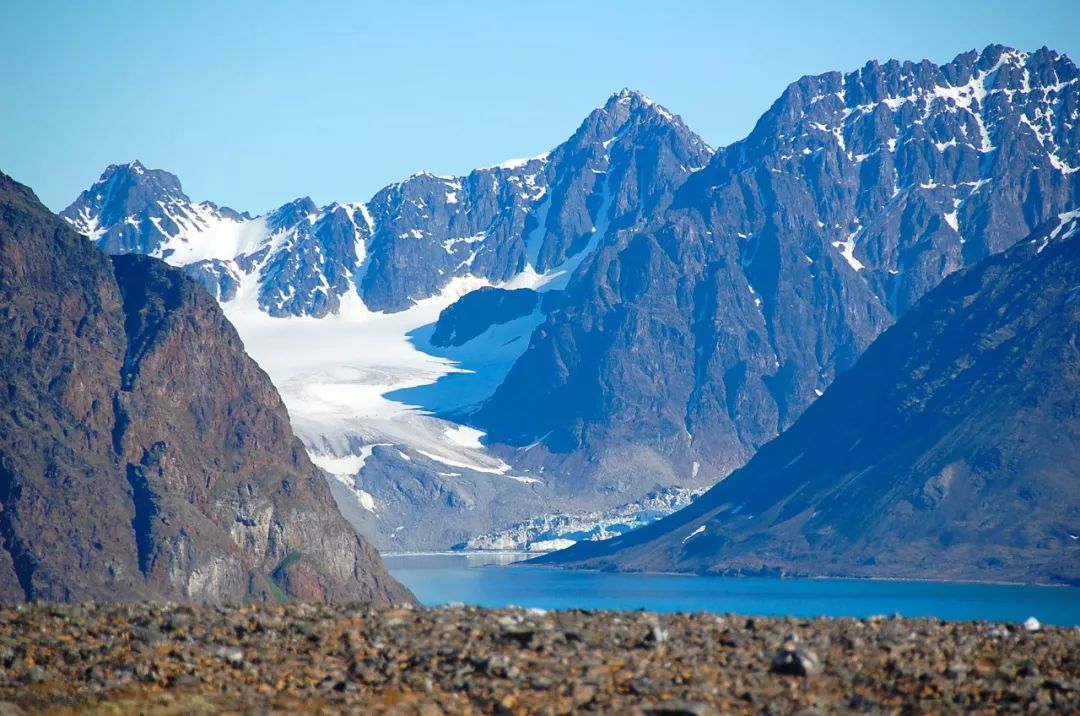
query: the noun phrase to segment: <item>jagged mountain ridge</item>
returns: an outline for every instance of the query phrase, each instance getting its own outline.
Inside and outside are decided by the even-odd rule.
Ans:
[[[549,314],[495,395],[471,419],[495,441],[522,446],[541,438],[552,452],[574,456],[584,450],[600,461],[618,445],[642,446],[642,434],[662,460],[718,466],[721,474],[735,468],[797,417],[911,303],[953,271],[1003,249],[1049,218],[1076,205],[1080,182],[1080,73],[1069,59],[1045,49],[1029,54],[994,45],[981,53],[969,52],[940,67],[931,63],[872,62],[857,72],[806,77],[791,85],[745,139],[721,150],[680,188],[671,207],[641,230],[621,234],[592,257],[560,309]],[[541,408],[523,413],[513,408],[528,396]],[[533,450],[530,455],[549,464],[552,458]]]
[[[442,177],[423,172],[382,189],[368,202],[317,207],[306,197],[255,219],[205,202],[197,205],[184,195],[176,177],[163,171],[146,169],[140,162],[112,166],[61,215],[111,253],[137,252],[157,256],[188,271],[224,302],[233,299],[242,276],[256,275],[259,308],[274,316],[323,316],[339,309],[343,295],[355,291],[371,311],[399,311],[446,288],[452,279],[470,274],[500,284],[527,272],[543,274],[580,255],[612,226],[632,225],[671,197],[672,188],[709,160],[713,152],[676,117],[641,94],[624,90],[590,114],[569,140],[547,154],[476,170],[463,177]]]
[[[496,315],[491,298],[466,297],[446,319],[485,332],[459,346],[437,346],[442,337],[411,323],[405,331],[420,349],[486,377],[455,398],[466,377],[410,374],[386,389],[391,398],[482,429],[483,469],[541,480],[542,488],[492,482],[481,473],[472,499],[446,504],[461,465],[476,467],[480,452],[442,452],[443,468],[426,471],[411,507],[381,515],[391,525],[460,520],[454,540],[476,519],[457,513],[490,500],[495,524],[475,525],[482,532],[525,517],[507,505],[546,504],[545,511],[615,507],[662,485],[705,485],[723,477],[789,424],[911,304],[951,272],[1004,248],[1049,217],[1074,205],[1078,188],[1077,67],[1067,58],[1045,49],[1029,54],[993,45],[945,64],[874,62],[855,72],[802,78],[788,88],[745,140],[712,152],[671,113],[636,93],[623,90],[591,114],[568,141],[552,152],[452,179],[421,174],[386,188],[366,204],[333,204],[322,209],[303,199],[243,226],[266,226],[253,244],[237,233],[220,242],[230,257],[200,248],[184,259],[188,246],[173,239],[155,249],[198,276],[233,308],[247,301],[269,316],[337,317],[375,309],[407,313],[433,296],[448,304],[459,294],[491,283],[507,291],[532,288],[543,294],[532,313],[506,323],[462,315],[471,307]],[[360,454],[360,445],[397,444],[415,461],[396,466],[415,476],[420,462],[401,431],[372,428],[368,415],[348,419],[348,429],[306,426],[313,390],[283,390],[305,442],[337,457]],[[353,462],[373,500],[397,502],[409,492],[384,459]],[[473,361],[477,353],[498,348],[497,361]],[[340,331],[372,330],[343,321]],[[64,212],[78,224],[81,206]],[[385,365],[373,371],[384,386]],[[297,387],[307,378],[286,376]]]
[[[1072,211],[1040,228],[1027,240],[947,279],[918,302],[907,315],[875,341],[853,369],[841,375],[792,427],[761,449],[751,461],[679,513],[633,533],[602,543],[581,543],[546,560],[592,567],[718,573],[772,573],[1076,583],[1080,580],[1080,490],[1080,404],[1080,211]]]
[[[33,192],[0,173],[0,385],[0,601],[161,600],[214,603],[296,598],[323,601],[413,601],[411,594],[389,576],[376,553],[342,518],[324,481],[291,431],[284,405],[266,375],[252,361],[215,300],[181,272],[151,258],[135,255],[108,257],[40,204]]]

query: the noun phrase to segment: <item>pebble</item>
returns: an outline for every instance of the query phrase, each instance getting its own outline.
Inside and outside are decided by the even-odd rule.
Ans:
[[[641,711],[645,716],[708,716],[714,712],[707,704],[676,701],[643,708]]]
[[[1080,712],[1080,631],[1040,625],[1039,638],[1023,638],[1021,625],[881,617],[871,620],[738,617],[734,615],[484,609],[466,606],[416,610],[351,605],[343,607],[298,604],[195,608],[164,604],[0,606],[0,715],[51,712],[136,713],[392,713],[438,715],[598,712],[674,716],[739,713],[935,712],[946,711]]]
[[[771,670],[775,673],[807,677],[817,673],[820,669],[820,663],[816,654],[812,651],[798,647],[794,641],[788,641],[775,655],[771,664]]]
[[[1024,629],[1029,632],[1036,632],[1041,629],[1041,625],[1039,621],[1033,616],[1029,616],[1023,624]]]
[[[215,655],[229,663],[234,664],[241,664],[244,660],[244,652],[241,648],[221,646],[215,651]]]

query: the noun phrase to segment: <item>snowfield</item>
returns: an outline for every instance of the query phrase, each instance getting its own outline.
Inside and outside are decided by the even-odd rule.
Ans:
[[[288,408],[294,430],[307,447],[315,463],[336,476],[356,476],[375,444],[405,445],[431,459],[449,466],[531,481],[535,479],[510,475],[510,466],[487,452],[482,443],[483,432],[435,417],[421,406],[387,398],[387,393],[436,384],[443,378],[455,374],[472,375],[456,360],[423,352],[408,334],[436,321],[441,311],[468,292],[489,284],[477,278],[454,279],[440,295],[421,301],[408,310],[396,313],[370,312],[354,291],[344,296],[340,312],[324,317],[272,317],[257,308],[257,276],[247,275],[235,299],[222,306],[244,341],[247,351],[272,378]],[[481,381],[493,389],[527,344],[527,339],[487,364]],[[484,396],[482,388],[471,392],[443,390],[439,409],[461,408]],[[486,334],[463,346],[461,361],[471,351],[482,352]],[[451,392],[459,398],[455,404],[450,398]]]

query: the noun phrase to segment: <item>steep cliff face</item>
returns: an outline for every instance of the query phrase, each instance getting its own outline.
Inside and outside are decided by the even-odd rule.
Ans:
[[[0,381],[0,575],[0,600],[165,599],[209,603],[278,598],[330,601],[406,601],[412,597],[386,573],[376,553],[358,537],[337,511],[324,480],[291,432],[286,410],[268,378],[244,352],[241,341],[212,298],[186,276],[154,259],[138,256],[109,258],[42,207],[29,189],[0,174]]]
[[[752,460],[682,511],[648,527],[606,542],[582,544],[548,559],[608,568],[717,572],[749,572],[1061,582],[1080,583],[1080,261],[1080,213],[1073,211],[1042,228],[1016,247],[946,279],[873,343],[854,368],[843,374],[788,430],[758,451]]]

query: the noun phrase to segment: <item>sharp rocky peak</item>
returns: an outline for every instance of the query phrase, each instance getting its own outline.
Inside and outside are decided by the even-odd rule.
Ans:
[[[1066,174],[1076,171],[1079,146],[1072,129],[1080,100],[1080,71],[1069,57],[1044,47],[1029,53],[1002,45],[990,45],[980,52],[972,49],[941,65],[929,61],[872,61],[847,74],[837,71],[803,77],[789,85],[746,138],[720,150],[713,161],[714,167],[745,168],[768,154],[783,160],[802,154],[809,156],[822,146],[831,145],[854,162],[880,151],[895,152],[911,140],[930,137],[938,146],[969,145],[985,156],[998,146],[998,133],[1024,133],[1026,126],[1051,163]]]
[[[689,131],[679,117],[638,90],[624,88],[618,92],[610,96],[607,101],[587,118],[586,125],[590,119],[605,117],[614,117],[620,125],[635,119],[642,121],[659,121],[674,125],[685,131]]]
[[[836,72],[804,77],[791,85],[776,105],[782,105],[793,100],[803,104],[816,105],[823,99],[823,93],[835,93],[845,109],[864,111],[874,104],[885,103],[892,109],[898,104],[926,96],[941,98],[944,102],[966,107],[972,99],[980,99],[990,92],[1005,91],[1012,98],[1014,94],[1026,95],[1036,91],[1052,89],[1059,92],[1066,86],[1075,82],[1079,74],[1075,65],[1069,58],[1044,47],[1031,53],[1000,45],[990,45],[981,52],[973,50],[960,54],[951,61],[940,65],[924,59],[920,62],[889,60],[883,63],[871,61],[858,70],[844,74]],[[845,120],[852,113],[843,111]],[[963,90],[967,90],[970,96],[964,96]]]
[[[250,215],[208,202],[195,203],[184,193],[179,177],[164,170],[147,168],[142,162],[136,160],[128,163],[109,165],[99,178],[59,215],[81,233],[89,237],[110,254],[129,253],[133,252],[155,254],[168,237],[201,230],[217,220],[240,221],[250,219]]]
[[[89,205],[99,208],[98,214],[106,214],[112,209],[125,209],[131,215],[148,206],[160,203],[167,205],[186,205],[199,206],[238,220],[252,217],[246,212],[238,212],[228,207],[218,205],[211,201],[195,202],[184,192],[180,179],[174,174],[162,169],[150,168],[137,159],[127,163],[109,165],[94,184],[80,195],[74,204],[61,213],[62,217],[73,221],[78,219],[78,207]]]
[[[640,91],[625,87],[619,91],[610,96],[603,108],[609,108],[617,104],[649,106],[656,105],[655,101],[650,98]]]
[[[318,211],[318,207],[310,197],[305,196],[296,199],[283,205],[269,214],[268,222],[272,228],[283,228],[292,226]]]
[[[183,191],[179,178],[165,170],[149,169],[137,159],[129,163],[109,165],[94,184],[82,194],[76,204],[84,203],[100,207],[103,210],[108,210],[111,203],[119,202],[124,203],[133,192],[162,199],[190,201]]]
[[[680,117],[638,91],[625,88],[610,96],[604,104],[591,112],[569,139],[551,154],[557,162],[561,153],[567,151],[574,153],[601,145],[606,155],[614,141],[636,146],[651,146],[668,145],[687,167],[702,166],[713,153],[713,149],[684,123]]]

